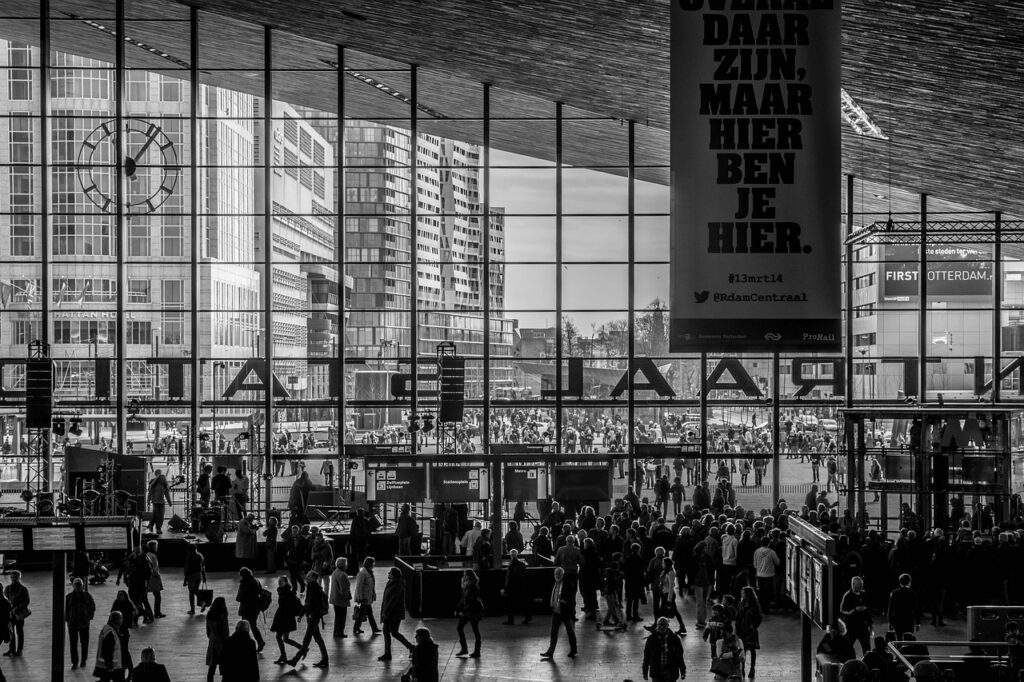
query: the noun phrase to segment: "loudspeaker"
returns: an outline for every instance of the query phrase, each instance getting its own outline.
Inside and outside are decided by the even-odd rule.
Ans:
[[[168,394],[170,398],[184,398],[184,373],[179,365],[176,367],[169,367],[169,371],[167,376],[168,380]]]
[[[189,523],[185,521],[182,517],[175,513],[172,516],[168,524],[171,530],[179,532],[187,532],[190,527]]]
[[[97,358],[95,361],[95,397],[105,399],[110,398],[110,367],[111,363],[109,358]]]
[[[35,501],[37,513],[40,516],[55,516],[54,492],[38,492]]]
[[[461,421],[463,417],[465,393],[465,359],[460,357],[442,356],[440,364],[440,405],[439,422],[456,422]]]
[[[33,358],[26,361],[26,427],[30,429],[50,429],[52,421],[53,385],[53,365],[52,360]]]

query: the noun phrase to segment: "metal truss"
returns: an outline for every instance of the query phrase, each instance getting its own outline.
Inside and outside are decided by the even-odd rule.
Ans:
[[[1024,243],[1024,221],[1000,221],[997,234],[996,222],[991,220],[927,221],[922,229],[921,221],[898,221],[888,220],[875,222],[852,233],[846,240],[847,245],[874,244],[920,244],[922,238],[928,244],[966,244],[995,243],[997,239],[1005,243]]]

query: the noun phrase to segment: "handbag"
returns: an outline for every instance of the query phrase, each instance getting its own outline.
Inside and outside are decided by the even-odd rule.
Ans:
[[[724,678],[728,678],[734,674],[734,666],[729,661],[717,657],[713,659],[709,672],[716,675]]]
[[[213,590],[206,587],[206,583],[204,581],[203,587],[196,590],[196,596],[197,602],[200,607],[208,607],[212,605],[213,597]]]

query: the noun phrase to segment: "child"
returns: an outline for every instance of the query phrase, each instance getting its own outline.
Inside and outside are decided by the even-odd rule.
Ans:
[[[726,612],[723,604],[713,604],[711,613],[703,633],[703,640],[711,644],[711,659],[717,658],[717,643],[723,636],[731,622],[726,616]]]

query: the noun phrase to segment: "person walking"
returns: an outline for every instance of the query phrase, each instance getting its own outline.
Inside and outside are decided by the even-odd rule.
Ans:
[[[235,632],[224,642],[221,666],[222,682],[260,682],[260,669],[257,655],[259,650],[250,635],[250,626],[247,621],[243,620],[236,623]]]
[[[655,682],[673,682],[686,676],[686,667],[684,659],[682,642],[676,633],[671,632],[669,619],[665,617],[659,617],[656,623],[655,629],[645,642],[642,667],[643,678]]]
[[[91,620],[95,617],[96,607],[95,602],[91,594],[85,590],[85,584],[81,578],[76,578],[73,582],[73,589],[65,598],[65,620],[68,631],[72,665],[72,671],[80,666],[84,668],[88,657],[89,630]],[[79,641],[80,645],[81,656],[79,658]]]
[[[757,588],[759,593],[761,606],[766,613],[771,606],[776,592],[775,582],[777,570],[781,562],[777,554],[770,546],[770,540],[767,535],[760,540],[760,545],[754,552],[752,560],[756,573]]]
[[[302,614],[302,604],[296,595],[288,577],[283,575],[278,578],[278,607],[274,615],[270,630],[275,634],[280,653],[279,658],[273,662],[279,665],[288,663],[290,658],[286,655],[285,644],[289,644],[298,650],[302,648],[301,644],[291,639],[291,633],[297,630],[297,618]]]
[[[244,567],[239,570],[240,579],[239,586],[236,596],[236,600],[239,604],[238,616],[249,623],[249,630],[256,641],[258,653],[262,651],[265,645],[264,640],[258,628],[257,618],[261,612],[260,606],[263,588],[250,569]]]
[[[153,603],[152,605],[154,618],[163,618],[166,614],[162,614],[162,594],[163,587],[157,552],[158,544],[157,540],[151,540],[146,543],[147,550],[145,556],[150,565],[150,577],[147,587],[147,591],[153,594]]]
[[[306,584],[305,601],[302,611],[306,621],[306,629],[300,649],[288,663],[293,667],[297,665],[298,661],[305,658],[309,650],[311,642],[315,640],[319,648],[321,659],[312,665],[317,668],[327,668],[329,664],[328,652],[320,630],[324,616],[328,613],[329,607],[327,597],[320,583],[320,575],[314,571],[309,571],[306,577]]]
[[[705,628],[707,621],[707,607],[712,591],[714,580],[714,565],[706,543],[703,539],[694,546],[694,576],[693,583],[697,612],[697,629]]]
[[[123,578],[126,584],[128,596],[138,609],[129,622],[132,627],[137,623],[137,619],[140,614],[147,624],[153,622],[153,615],[148,596],[148,585],[152,571],[152,567],[145,555],[143,547],[139,545],[125,557],[114,584],[120,584]],[[124,614],[127,619],[129,614]]]
[[[503,623],[507,625],[515,625],[515,614],[519,612],[524,614],[523,624],[528,624],[533,620],[530,611],[530,601],[526,599],[528,574],[526,563],[520,558],[518,549],[509,550],[510,561],[506,573],[503,593],[506,599],[507,611],[507,618]]]
[[[184,577],[183,586],[187,586],[189,605],[188,615],[194,615],[199,587],[206,582],[205,560],[195,544],[189,543],[187,547],[187,552],[184,567]],[[201,611],[205,612],[207,605],[201,605]]]
[[[461,584],[461,597],[457,607],[456,615],[459,619],[457,629],[461,649],[454,655],[461,656],[469,654],[469,658],[480,658],[481,638],[479,627],[479,623],[483,616],[484,606],[480,594],[479,581],[475,572],[471,569],[466,569],[463,573]],[[464,629],[467,623],[471,625],[475,640],[474,651],[470,654],[467,647],[467,642]]]
[[[762,622],[762,613],[756,592],[752,586],[742,587],[740,601],[737,608],[736,623],[736,634],[742,642],[743,648],[749,655],[749,662],[748,677],[752,679],[755,675],[755,669],[757,654],[759,647],[759,628]]]
[[[123,657],[121,649],[121,640],[119,634],[123,621],[122,613],[113,610],[109,615],[106,625],[104,625],[99,634],[94,675],[102,682],[119,682],[124,679]]]
[[[328,579],[334,569],[334,555],[333,550],[325,534],[316,529],[311,546],[311,560],[312,570],[316,572],[318,576],[322,576]]]
[[[344,631],[347,618],[348,609],[352,602],[352,596],[350,579],[347,573],[348,560],[344,557],[339,557],[335,562],[335,570],[331,573],[330,582],[329,602],[333,607],[334,614],[333,637],[337,639],[347,637]]]
[[[891,593],[887,611],[887,617],[890,629],[896,633],[897,639],[903,639],[905,634],[913,634],[919,625],[917,606],[917,597],[911,589],[912,580],[910,574],[904,573],[898,579],[899,587]]]
[[[864,580],[858,576],[851,578],[851,588],[843,596],[841,600],[839,610],[846,623],[849,637],[851,641],[860,643],[862,648],[862,654],[866,655],[871,649],[872,614],[868,606],[868,598],[864,590]]]
[[[411,543],[414,533],[413,529],[414,523],[411,513],[411,506],[407,503],[402,505],[400,513],[396,523],[395,534],[398,540],[398,554],[401,556],[407,556],[411,555]]]
[[[224,646],[230,635],[229,624],[229,617],[226,602],[223,597],[217,597],[213,601],[206,616],[206,632],[208,639],[208,644],[206,656],[207,674],[207,682],[214,682],[214,676],[221,664],[224,654]]]
[[[743,666],[743,649],[742,640],[734,634],[732,624],[726,621],[721,628],[721,637],[716,643],[717,654],[714,658],[712,664],[715,682],[727,682],[742,678]]]
[[[153,647],[144,647],[141,652],[139,665],[135,667],[131,674],[131,678],[132,682],[171,682],[165,666],[156,662],[155,653]]]
[[[628,546],[623,566],[626,607],[626,617],[633,622],[639,622],[643,620],[639,615],[639,605],[641,600],[645,595],[646,575],[644,563],[641,553],[641,546],[638,542]]]
[[[669,558],[665,558],[663,562],[663,567],[661,575],[659,577],[660,589],[662,596],[662,613],[669,619],[674,618],[678,623],[676,634],[685,635],[687,631],[683,620],[677,606],[675,588],[677,581],[677,577],[674,567],[673,561]]]
[[[20,571],[15,570],[10,573],[11,582],[3,590],[5,596],[11,604],[11,636],[9,650],[2,655],[9,656],[22,656],[24,645],[24,628],[25,620],[31,615],[29,590],[22,582],[22,575]]]
[[[385,644],[385,653],[377,659],[380,661],[390,661],[392,657],[391,650],[392,636],[408,648],[412,645],[407,638],[399,632],[399,627],[405,616],[405,584],[400,568],[392,567],[388,574],[388,581],[385,587],[381,603],[381,610],[380,615]]]
[[[239,521],[235,541],[235,558],[245,560],[249,562],[257,558],[257,544],[258,540],[256,532],[256,523],[254,514],[249,513]]]
[[[155,531],[157,535],[162,535],[162,528],[164,523],[167,505],[171,505],[172,503],[169,491],[169,486],[166,477],[160,469],[154,470],[154,478],[150,483],[148,489],[148,494],[149,502],[152,507],[153,516],[148,526],[148,531],[153,531],[155,526]]]
[[[356,612],[353,619],[353,635],[362,634],[361,624],[368,619],[374,637],[382,633],[374,618],[372,606],[377,600],[377,595],[375,589],[375,580],[373,573],[375,562],[374,557],[366,557],[361,568],[356,577],[353,592],[353,598],[356,605]]]
[[[553,659],[559,636],[559,630],[564,626],[570,646],[569,657],[574,659],[577,655],[577,641],[574,629],[575,613],[575,593],[567,588],[565,584],[565,570],[559,566],[554,569],[554,584],[548,602],[552,611],[550,636],[548,649],[541,654],[542,659]]]

